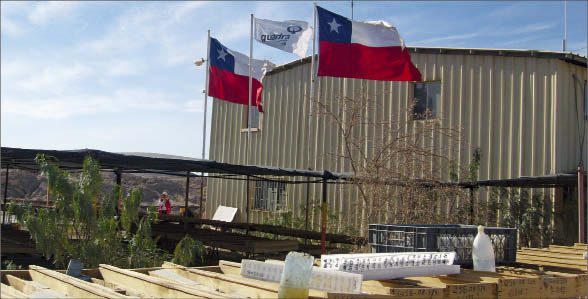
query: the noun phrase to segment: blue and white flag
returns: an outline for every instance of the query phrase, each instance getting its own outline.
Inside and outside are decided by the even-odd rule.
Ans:
[[[287,52],[293,53],[301,57],[305,57],[308,48],[309,42],[312,37],[312,27],[307,24],[309,23],[302,21],[290,20],[281,22],[254,18],[255,30],[254,28],[255,39],[259,42],[266,45],[280,49]]]

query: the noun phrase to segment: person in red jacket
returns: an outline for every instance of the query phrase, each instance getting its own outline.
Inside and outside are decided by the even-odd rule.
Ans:
[[[168,197],[168,193],[164,191],[161,196],[158,203],[158,213],[161,214],[171,214],[171,205]]]

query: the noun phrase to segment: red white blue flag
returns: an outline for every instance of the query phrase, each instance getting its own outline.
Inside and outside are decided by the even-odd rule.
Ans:
[[[421,74],[411,61],[410,56],[402,40],[395,27],[385,21],[365,22],[356,22],[317,6],[317,10],[319,37],[319,55],[318,76],[326,76],[391,81],[422,81]]]
[[[224,46],[216,38],[211,38],[210,42],[209,63],[210,61],[208,95],[223,100],[244,105],[248,105],[249,101],[249,57],[236,51],[231,50]],[[258,60],[252,59],[252,106],[256,106],[260,112],[263,112],[261,99],[263,87],[261,82],[264,75],[275,66],[270,62],[266,60]]]

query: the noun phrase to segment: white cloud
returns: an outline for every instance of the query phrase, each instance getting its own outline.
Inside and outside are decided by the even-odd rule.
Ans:
[[[19,78],[8,78],[8,80],[13,81],[18,86],[28,91],[49,94],[60,94],[67,90],[73,83],[78,81],[93,73],[93,69],[88,65],[77,62],[69,65],[58,65],[56,64],[45,67],[39,70],[34,69],[32,65],[25,63],[24,67],[30,68],[26,72],[29,76],[22,76]]]
[[[192,101],[185,102],[183,106],[184,106],[186,111],[190,112],[194,112],[201,113],[204,111],[204,101],[202,100],[190,100]]]
[[[28,16],[29,21],[34,24],[40,25],[45,24],[54,20],[62,18],[71,15],[78,6],[79,6],[80,2],[70,1],[48,1],[46,2],[39,2],[30,13]]]
[[[533,33],[539,31],[543,31],[554,27],[559,24],[558,23],[553,22],[549,23],[539,23],[531,24],[518,28],[514,30],[509,30],[510,34],[526,34]]]
[[[38,97],[35,99],[31,100],[3,95],[2,106],[2,114],[17,115],[40,119],[51,119],[58,120],[76,116],[93,115],[98,115],[112,113],[119,113],[127,111],[153,111],[198,112],[198,101],[186,101],[178,100],[178,96],[159,92],[143,88],[133,88],[129,89],[120,89],[108,94],[92,94],[88,93],[74,94],[63,96]]]
[[[20,36],[22,35],[24,31],[22,27],[15,22],[10,18],[8,17],[2,16],[0,23],[1,33],[4,34],[11,36]]]
[[[137,59],[114,59],[105,63],[107,64],[105,67],[106,69],[104,73],[108,76],[116,76],[114,77],[123,76],[128,76],[139,75],[146,67],[141,60]]]
[[[426,44],[442,42],[471,39],[480,35],[480,33],[468,33],[466,34],[462,34],[446,36],[442,37],[434,38],[427,39],[415,42],[415,44]]]
[[[168,11],[169,14],[175,22],[181,21],[189,14],[202,8],[208,4],[208,2],[202,1],[192,1],[188,2],[182,2],[178,4],[171,6]]]

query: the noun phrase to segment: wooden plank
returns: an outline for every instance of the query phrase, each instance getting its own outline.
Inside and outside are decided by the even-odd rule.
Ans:
[[[554,248],[547,249],[531,248],[525,248],[525,249],[518,251],[517,250],[517,254],[531,253],[534,252],[551,254],[555,256],[559,254],[565,255],[568,256],[578,256],[583,257],[583,253],[581,251],[564,249]]]
[[[581,255],[566,254],[558,253],[550,253],[540,252],[530,251],[526,251],[525,253],[521,252],[516,255],[521,256],[526,256],[543,257],[552,259],[556,259],[564,261],[578,261],[585,265],[587,264]]]
[[[217,292],[211,292],[198,289],[186,285],[170,283],[169,281],[164,280],[144,274],[125,269],[121,269],[110,265],[100,264],[99,267],[101,273],[105,281],[114,283],[150,294],[154,296],[168,298],[230,298],[224,294]]]
[[[53,290],[71,297],[82,298],[127,298],[126,296],[119,294],[112,290],[102,286],[83,281],[79,279],[51,270],[38,266],[30,265],[29,270],[32,280],[47,286]]]
[[[391,289],[391,293],[387,295],[379,294],[356,294],[334,293],[328,293],[328,298],[331,299],[368,299],[401,298],[413,298],[417,299],[424,298],[430,298],[432,299],[443,298],[444,294],[443,289],[429,288],[395,288]]]
[[[580,297],[586,295],[586,289],[580,287],[586,285],[586,276],[578,276],[574,277],[542,277],[542,287],[541,298],[563,298]]]
[[[52,290],[48,287],[40,284],[36,282],[32,281],[25,280],[12,275],[7,275],[6,278],[9,285],[22,292],[26,294],[35,293],[39,293],[44,295],[50,298],[68,298],[64,294],[60,294]]]
[[[586,269],[586,265],[582,265],[563,263],[557,261],[557,259],[555,260],[549,260],[541,259],[530,257],[517,257],[517,263],[525,264],[540,265],[544,265],[562,268],[570,268],[574,269],[585,270]]]
[[[2,247],[1,250],[2,254],[31,254],[40,253],[36,249],[28,247]]]
[[[221,260],[219,260],[219,264],[221,271],[225,274],[231,274],[240,275],[241,268],[241,264],[239,263]]]
[[[533,265],[541,267],[551,267],[559,269],[581,270],[583,270],[583,267],[579,266],[569,265],[563,265],[556,263],[545,262],[541,261],[527,260],[522,260],[517,263],[527,264],[531,266]]]
[[[0,297],[3,298],[16,298],[20,299],[21,298],[31,298],[22,292],[11,286],[1,283],[0,286]]]
[[[550,244],[549,249],[554,249],[567,250],[573,252],[582,252],[586,250],[585,248],[575,247],[567,246],[555,245],[551,245]]]
[[[218,292],[215,288],[197,283],[182,276],[177,274],[171,269],[163,269],[149,272],[149,275],[162,279],[167,280],[175,284],[179,283],[187,285],[199,289],[212,292]],[[228,296],[244,297],[243,295],[237,294],[233,294],[227,293]]]
[[[161,298],[159,297],[155,297],[151,295],[146,294],[138,290],[128,287],[124,287],[118,284],[111,282],[107,282],[103,280],[95,278],[92,278],[92,282],[112,289],[116,292],[130,296],[144,298]]]
[[[223,274],[205,271],[193,268],[188,268],[168,262],[164,262],[163,267],[174,271],[174,273],[201,284],[213,287],[228,293],[233,293],[242,294],[251,298],[277,298],[279,284],[254,280],[235,276],[230,276]],[[316,295],[312,289],[310,293]]]

